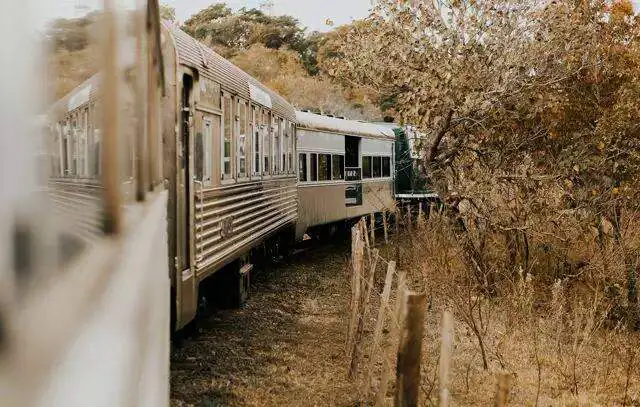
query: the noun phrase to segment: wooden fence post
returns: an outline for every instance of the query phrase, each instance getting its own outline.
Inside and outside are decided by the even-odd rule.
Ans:
[[[369,386],[371,385],[373,373],[378,357],[377,351],[380,344],[380,339],[386,318],[394,275],[395,273],[396,266],[395,262],[390,261],[388,265],[383,292],[381,298],[379,310],[374,330],[373,343],[371,350],[371,352],[368,373],[368,377],[366,383],[366,390],[368,393]]]
[[[361,345],[364,328],[364,323],[369,307],[369,300],[373,286],[375,270],[377,263],[379,250],[375,249],[369,252],[370,262],[370,267],[368,275],[366,267],[364,273],[360,273],[359,282],[361,286],[360,290],[360,294],[364,294],[359,300],[357,309],[358,313],[356,318],[357,322],[356,332],[353,338],[351,353],[351,360],[349,372],[349,378],[354,379],[358,365],[361,352]]]
[[[509,390],[510,380],[510,375],[507,373],[498,373],[498,380],[496,392],[495,403],[494,402],[495,407],[503,407],[507,406]]]
[[[419,202],[418,205],[418,214],[417,225],[420,226],[423,224],[423,207],[422,202]]]
[[[439,383],[440,387],[439,398],[439,407],[448,407],[450,402],[449,383],[449,376],[453,338],[453,321],[450,311],[446,310],[443,314],[441,328],[441,342],[439,366]]]
[[[352,351],[355,331],[357,324],[357,320],[359,311],[361,280],[361,275],[360,275],[363,262],[363,246],[361,236],[361,229],[359,223],[352,228],[352,259],[351,282],[352,293],[349,324],[348,328],[347,343],[346,350],[347,356],[350,356]]]
[[[375,246],[375,214],[373,213],[371,213],[370,218],[370,237],[371,245],[374,246]]]
[[[401,214],[401,209],[396,206],[395,212],[395,234],[398,235],[399,233],[399,225]]]
[[[368,255],[370,256],[371,247],[369,238],[369,234],[367,228],[367,223],[365,218],[363,217],[358,223],[361,229],[362,235],[364,239],[365,245],[367,252]]]
[[[418,400],[420,385],[420,373],[422,341],[424,330],[424,318],[426,307],[426,295],[422,294],[408,293],[405,324],[401,334],[398,355],[396,378],[395,407],[413,407],[418,405]]]
[[[407,205],[407,227],[410,232],[411,232],[412,228],[411,209],[411,205]]]
[[[387,212],[385,209],[382,214],[383,224],[384,234],[385,244],[388,244],[388,235],[387,216]]]
[[[400,333],[400,326],[404,312],[404,307],[406,299],[406,275],[403,270],[399,270],[397,278],[397,290],[396,299],[393,312],[391,315],[391,321],[389,335],[392,338],[397,338]],[[384,406],[385,402],[389,379],[391,372],[392,366],[383,353],[383,361],[382,372],[380,378],[380,383],[378,393],[376,399],[376,406]]]

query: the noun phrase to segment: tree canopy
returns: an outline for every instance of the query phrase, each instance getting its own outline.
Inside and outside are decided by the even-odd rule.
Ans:
[[[246,50],[256,43],[271,49],[279,49],[285,47],[302,53],[307,45],[304,30],[300,26],[298,20],[290,16],[271,16],[258,9],[249,9],[243,8],[235,13],[224,3],[218,3],[207,8],[194,15],[186,21],[183,28],[194,37],[229,57],[240,51]]]

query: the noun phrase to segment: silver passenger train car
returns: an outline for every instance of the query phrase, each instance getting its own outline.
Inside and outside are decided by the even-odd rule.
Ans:
[[[322,230],[338,222],[394,208],[394,149],[395,135],[392,130],[371,123],[315,114],[305,111],[296,111],[298,125],[298,167],[300,214],[296,229],[296,239],[302,239],[304,234]]]
[[[248,274],[252,267],[250,258],[251,250],[281,233],[292,234],[298,217],[295,162],[296,150],[296,118],[294,108],[281,97],[235,66],[176,27],[167,24],[162,36],[167,82],[172,85],[164,106],[164,149],[165,177],[169,182],[169,241],[170,258],[175,262],[176,328],[181,328],[194,318],[197,310],[199,283],[224,268],[238,285],[226,295],[245,297],[248,283]]]
[[[167,215],[168,259],[172,291],[172,318],[175,330],[181,329],[194,319],[198,307],[200,284],[213,275],[225,275],[233,287],[224,294],[238,302],[243,301],[247,292],[252,250],[284,237],[293,240],[298,213],[296,162],[296,115],[292,105],[253,78],[173,25],[164,23],[160,37],[166,91],[161,103],[159,116],[146,125],[162,128],[162,139],[151,140],[149,148],[152,178],[164,183],[168,193]],[[82,244],[101,234],[101,178],[102,136],[99,123],[101,74],[97,74],[54,105],[48,115],[51,126],[49,146],[53,174],[50,191],[61,219],[75,217],[69,240]],[[122,183],[124,201],[135,200],[133,174],[136,157],[132,155]],[[134,98],[125,98],[123,109],[135,109]],[[139,123],[120,123],[134,133]]]

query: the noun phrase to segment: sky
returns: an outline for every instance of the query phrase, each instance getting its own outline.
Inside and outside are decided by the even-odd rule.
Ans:
[[[366,17],[371,6],[371,0],[273,0],[272,14],[276,15],[287,14],[295,17],[310,30],[327,31],[332,29],[324,23],[328,19],[332,20],[335,26],[351,22],[354,19]],[[102,0],[40,0],[31,3],[40,3],[34,9],[35,17],[40,25],[44,25],[47,20],[56,17],[77,17],[85,14],[88,9],[95,8],[102,4]],[[175,8],[178,19],[183,22],[195,13],[219,1],[213,0],[161,0],[162,3]],[[230,0],[225,2],[232,8],[237,9],[242,7],[253,8],[259,7],[263,0]],[[119,0],[122,4],[132,0]]]
[[[332,20],[335,26],[341,25],[366,16],[371,6],[371,0],[272,0],[273,4],[272,14],[276,15],[287,14],[296,17],[310,31],[327,31],[332,28],[324,23],[328,19]],[[59,17],[79,17],[91,9],[98,8],[104,0],[28,0],[33,6],[33,16],[36,26],[43,27],[47,20]],[[193,14],[212,4],[219,2],[215,0],[161,0],[161,3],[174,7],[179,21],[183,22]],[[227,0],[227,4],[235,9],[243,7],[256,8],[265,0]],[[640,10],[640,0],[632,0],[636,10]],[[122,4],[131,3],[135,4],[135,0],[115,0]]]

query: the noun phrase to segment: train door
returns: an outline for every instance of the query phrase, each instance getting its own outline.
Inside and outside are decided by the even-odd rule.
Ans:
[[[184,73],[182,80],[182,87],[180,107],[180,126],[178,170],[179,187],[178,192],[178,215],[177,219],[178,253],[176,265],[178,273],[179,289],[177,293],[177,329],[181,328],[195,317],[197,306],[197,283],[194,269],[192,265],[192,239],[191,235],[193,220],[193,213],[192,209],[193,201],[192,197],[193,185],[193,166],[191,153],[193,140],[192,130],[193,126],[193,76]]]
[[[350,183],[346,186],[345,195],[345,203],[346,207],[361,206],[363,201],[362,170],[360,159],[360,143],[361,139],[359,137],[345,136],[345,180]]]

